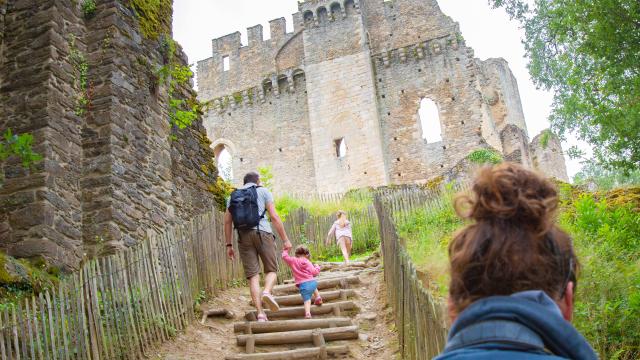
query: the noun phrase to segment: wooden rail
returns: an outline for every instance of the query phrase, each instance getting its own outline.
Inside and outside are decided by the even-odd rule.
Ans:
[[[125,251],[85,263],[79,272],[61,281],[56,290],[47,291],[0,312],[0,360],[17,359],[83,359],[139,359],[151,354],[152,347],[170,338],[196,319],[194,305],[204,297],[213,296],[233,282],[243,279],[242,268],[237,260],[233,262],[227,260],[223,236],[222,215],[215,211],[196,218],[186,225],[169,229],[166,233],[151,238]]]
[[[384,276],[387,289],[387,299],[394,309],[396,328],[398,332],[399,343],[402,359],[421,360],[431,359],[442,351],[444,347],[447,333],[446,322],[444,318],[443,304],[434,298],[424,286],[416,274],[416,270],[397,233],[394,220],[398,220],[407,215],[410,211],[419,207],[425,207],[436,206],[443,201],[438,191],[423,191],[410,189],[401,191],[396,193],[389,191],[376,194],[375,205],[379,220],[384,267]]]

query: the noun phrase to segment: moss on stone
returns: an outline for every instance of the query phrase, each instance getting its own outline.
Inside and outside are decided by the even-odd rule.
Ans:
[[[172,5],[172,0],[130,0],[130,4],[138,18],[141,33],[148,39],[157,39],[162,34],[167,34],[171,33]]]
[[[14,302],[21,299],[41,292],[47,289],[54,288],[59,282],[60,269],[56,267],[50,267],[44,258],[38,257],[31,259],[15,259],[0,251],[0,303]]]

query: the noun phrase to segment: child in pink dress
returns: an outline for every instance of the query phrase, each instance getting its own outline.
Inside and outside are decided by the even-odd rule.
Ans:
[[[309,259],[310,257],[310,253],[307,247],[301,245],[296,248],[294,257],[290,257],[287,250],[283,250],[282,255],[283,259],[290,267],[297,287],[298,287],[304,302],[305,314],[305,318],[310,319],[311,317],[311,302],[312,296],[315,296],[314,304],[318,306],[322,305],[322,298],[321,298],[317,288],[317,282],[314,277],[320,273],[320,267],[317,265],[313,265]]]

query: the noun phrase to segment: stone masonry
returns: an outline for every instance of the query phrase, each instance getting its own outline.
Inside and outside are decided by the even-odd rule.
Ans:
[[[26,258],[43,257],[51,263],[69,269],[77,268],[84,258],[132,245],[150,233],[157,233],[169,226],[211,209],[215,201],[208,189],[216,177],[216,170],[212,163],[213,153],[200,120],[182,132],[172,129],[169,122],[167,86],[160,84],[155,72],[163,62],[162,40],[146,38],[139,29],[139,17],[125,0],[98,0],[94,16],[83,15],[78,0],[0,0],[0,130],[9,128],[18,133],[28,132],[34,135],[34,150],[44,156],[44,160],[28,171],[12,161],[1,165],[5,180],[0,189],[0,249],[12,256]],[[187,85],[177,91],[181,99],[196,96]],[[78,111],[80,98],[88,100],[84,111]],[[178,51],[179,63],[186,64],[186,57]],[[84,91],[79,84],[83,76],[88,83]],[[87,62],[85,71],[77,64],[82,59]]]
[[[482,148],[493,148],[510,160],[566,180],[566,171],[557,139],[553,141],[552,153],[529,141],[516,80],[504,59],[479,60],[465,43],[457,23],[441,12],[435,0],[309,0],[299,3],[299,11],[293,15],[294,31],[287,34],[284,18],[270,21],[271,39],[264,40],[260,24],[248,29],[248,44],[242,46],[239,31],[212,41],[212,57],[198,63],[199,97],[212,105],[205,117],[204,124],[218,154],[225,147],[232,154],[234,183],[239,183],[243,174],[260,166],[273,166],[275,192],[342,192],[352,188],[393,184],[422,183],[444,174],[465,159],[471,151]],[[424,139],[418,112],[422,99],[432,99],[438,108],[443,141],[428,143]],[[347,145],[346,155],[340,156],[337,148],[342,141]]]

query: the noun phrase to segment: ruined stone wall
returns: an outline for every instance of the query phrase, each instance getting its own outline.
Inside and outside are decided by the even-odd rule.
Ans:
[[[205,118],[210,138],[252,145],[262,136],[261,132],[237,133],[240,124],[256,121],[269,123],[271,117],[265,113],[236,114],[234,104],[253,97],[264,103],[264,96],[281,96],[294,74],[305,72],[306,102],[288,110],[297,117],[306,110],[308,114],[313,170],[304,174],[316,179],[315,192],[341,192],[355,187],[423,182],[438,176],[449,174],[475,149],[492,148],[504,153],[506,158],[532,167],[528,136],[516,80],[503,59],[479,60],[465,43],[457,23],[443,13],[435,0],[308,0],[299,3],[299,11],[294,15],[295,33],[281,35],[282,42],[255,40],[260,27],[249,28],[249,45],[241,46],[239,32],[213,40],[213,57],[200,62],[198,66],[200,98],[211,102],[213,109]],[[438,108],[443,141],[426,143],[418,112],[422,98],[433,100]],[[234,155],[234,170],[247,171],[254,163],[275,164],[276,186],[291,191],[306,191],[308,187],[291,189],[286,179],[297,175],[278,165],[280,158],[269,153],[257,154],[254,162],[238,164],[238,156]],[[336,140],[344,139],[347,146],[346,157],[337,157]],[[223,57],[229,55],[232,68],[223,71]],[[223,120],[216,113],[222,113],[232,108],[229,117]],[[250,151],[242,146],[235,146],[238,153]],[[302,158],[309,158],[308,152],[300,152]]]
[[[161,87],[155,72],[163,62],[160,40],[146,38],[141,34],[137,17],[126,2],[115,0],[98,1],[95,16],[87,16],[69,0],[27,1],[8,0],[4,19],[5,29],[0,82],[1,129],[10,127],[17,132],[31,132],[36,140],[34,150],[43,155],[45,159],[29,172],[12,162],[2,164],[6,180],[0,191],[0,247],[10,255],[20,257],[42,256],[54,264],[74,269],[85,255],[90,256],[134,244],[150,232],[159,232],[167,226],[209,209],[215,202],[206,190],[215,177],[215,169],[203,168],[214,157],[200,123],[183,132],[176,132],[169,126],[166,85]],[[189,97],[189,89],[180,88],[175,96]]]
[[[295,79],[293,87],[283,86],[277,97],[273,92],[268,92],[263,99],[244,97],[237,104],[235,100],[228,107],[209,112],[205,126],[210,137],[216,139],[212,146],[216,152],[225,146],[232,156],[233,164],[234,185],[241,185],[244,174],[262,167],[273,167],[275,191],[281,193],[291,189],[300,189],[299,191],[314,192],[316,183],[307,104],[306,83],[304,74],[299,74]]]
[[[571,181],[567,173],[565,160],[561,144],[559,138],[547,130],[546,130],[535,136],[530,145],[532,162],[533,167],[540,172],[546,175],[567,182]]]
[[[317,191],[322,192],[344,192],[350,189],[368,186],[386,185],[388,181],[384,161],[378,115],[376,108],[376,93],[371,65],[370,54],[366,45],[367,36],[359,9],[351,2],[342,7],[329,7],[315,8],[315,20],[306,22],[304,34],[305,66],[315,167],[317,178]],[[347,151],[342,158],[337,155],[339,141],[344,141]],[[304,5],[301,10],[305,11]]]

